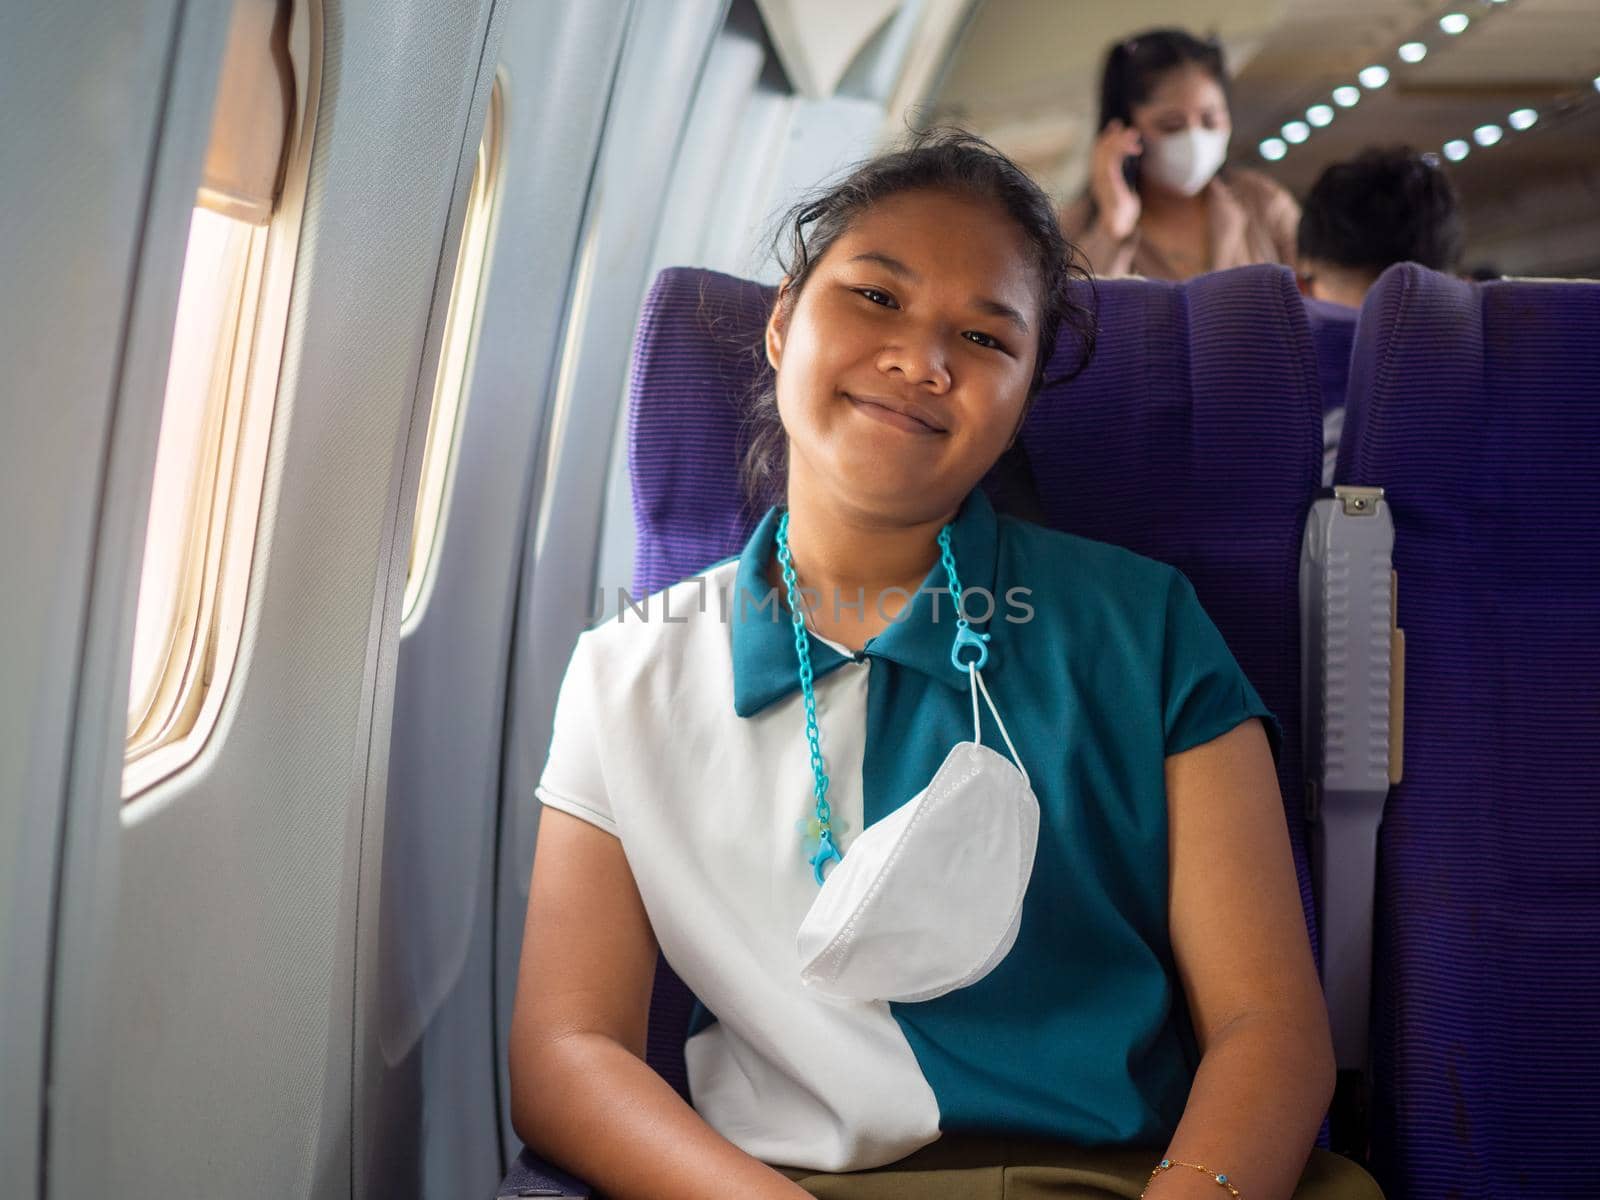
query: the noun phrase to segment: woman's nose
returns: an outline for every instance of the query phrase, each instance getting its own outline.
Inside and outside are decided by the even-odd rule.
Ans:
[[[905,336],[885,345],[879,352],[877,364],[880,371],[906,383],[938,393],[946,392],[951,384],[948,356],[941,338],[934,333]]]

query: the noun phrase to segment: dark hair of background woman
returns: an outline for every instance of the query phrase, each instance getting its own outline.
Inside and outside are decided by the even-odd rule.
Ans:
[[[1097,130],[1104,130],[1113,119],[1130,125],[1132,109],[1148,101],[1162,75],[1175,68],[1191,64],[1197,65],[1213,77],[1231,102],[1228,76],[1221,47],[1215,40],[1201,40],[1182,30],[1158,29],[1137,34],[1114,44],[1107,53],[1101,73],[1100,110]]]
[[[1037,360],[1026,403],[1030,408],[1040,390],[1064,326],[1078,351],[1063,378],[1071,378],[1088,363],[1096,331],[1091,282],[1078,252],[1062,235],[1053,202],[1023,170],[981,138],[958,129],[935,129],[917,134],[899,150],[862,162],[840,181],[809,195],[782,217],[774,248],[781,268],[790,282],[782,302],[792,311],[814,266],[861,212],[888,197],[909,191],[941,191],[993,200],[1012,218],[1029,243],[1040,291],[1041,316]],[[769,375],[752,397],[746,412],[742,477],[748,499],[758,507],[782,502],[787,479],[787,438],[780,419],[774,380]],[[1035,516],[1027,462],[1015,444],[996,467],[996,481],[1002,497],[1017,497],[1008,507],[1021,516]]]

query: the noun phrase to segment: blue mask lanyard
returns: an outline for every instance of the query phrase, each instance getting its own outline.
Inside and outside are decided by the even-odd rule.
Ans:
[[[776,532],[777,555],[786,589],[786,597],[791,616],[813,776],[818,846],[807,858],[819,888],[824,882],[823,869],[828,863],[842,861],[842,855],[832,839],[831,808],[828,801],[829,779],[820,747],[814,692],[814,674],[809,651],[809,637],[788,539],[789,513],[784,511]],[[981,670],[987,662],[989,634],[976,634],[961,611],[962,592],[951,544],[951,526],[944,526],[937,537],[957,618],[951,653],[951,662],[959,672]],[[976,650],[976,658],[962,659],[963,649]]]

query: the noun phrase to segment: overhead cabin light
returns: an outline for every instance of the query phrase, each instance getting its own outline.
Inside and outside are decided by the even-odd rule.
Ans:
[[[1380,65],[1373,65],[1365,68],[1359,72],[1358,79],[1363,86],[1370,90],[1374,90],[1382,87],[1389,81],[1390,73],[1388,69]]]
[[[1503,131],[1499,125],[1493,124],[1486,124],[1476,128],[1473,133],[1473,137],[1479,146],[1489,147],[1498,143],[1503,138]]]
[[[1306,119],[1311,125],[1319,128],[1328,126],[1333,121],[1335,114],[1334,108],[1326,104],[1318,104],[1310,107],[1306,112]]]
[[[1470,152],[1470,148],[1467,142],[1461,139],[1455,139],[1444,144],[1443,151],[1446,158],[1453,162],[1458,162],[1466,158]]]
[[[1593,85],[1596,91],[1600,91],[1600,76],[1596,76],[1593,81]]]
[[[1412,41],[1401,45],[1398,49],[1397,54],[1404,62],[1413,64],[1422,61],[1426,56],[1428,49],[1424,43]]]
[[[1359,102],[1361,95],[1360,89],[1352,85],[1344,85],[1334,89],[1332,95],[1336,104],[1346,108],[1353,107]]]
[[[1458,35],[1467,29],[1470,23],[1470,18],[1462,13],[1452,13],[1442,16],[1439,20],[1439,28],[1448,35]]]
[[[1538,114],[1536,110],[1529,108],[1523,108],[1511,112],[1508,117],[1508,122],[1515,131],[1524,131],[1532,127],[1538,119]]]
[[[1304,121],[1292,121],[1285,124],[1282,128],[1282,136],[1289,144],[1300,144],[1306,141],[1310,135],[1310,128]]]
[[[1264,159],[1275,162],[1284,158],[1287,152],[1287,145],[1283,139],[1271,137],[1262,141],[1259,145],[1259,152]]]

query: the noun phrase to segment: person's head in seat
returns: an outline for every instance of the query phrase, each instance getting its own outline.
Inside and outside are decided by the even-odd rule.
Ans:
[[[942,129],[918,137],[907,149],[863,163],[849,178],[790,211],[777,249],[785,276],[767,330],[765,353],[776,371],[775,386],[753,402],[744,476],[748,493],[761,503],[815,504],[878,519],[925,521],[953,512],[1013,443],[1040,387],[1064,321],[1087,346],[1092,342],[1092,318],[1070,286],[1084,275],[1056,222],[1048,198],[1023,172],[978,137]]]
[[[1383,270],[1397,262],[1413,262],[1438,271],[1453,271],[1462,250],[1463,227],[1454,190],[1442,170],[1408,147],[1372,148],[1353,159],[1326,167],[1306,197],[1298,233],[1298,272],[1303,293],[1313,298],[1357,307]]]

